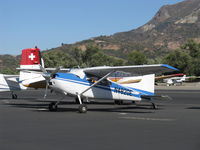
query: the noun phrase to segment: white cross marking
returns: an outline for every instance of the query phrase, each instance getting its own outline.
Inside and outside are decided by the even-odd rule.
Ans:
[[[35,54],[34,56],[32,52],[30,56],[29,54],[29,58],[32,60],[34,60],[35,56]]]

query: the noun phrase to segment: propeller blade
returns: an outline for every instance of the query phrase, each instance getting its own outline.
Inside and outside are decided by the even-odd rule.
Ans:
[[[46,69],[42,66],[40,64],[40,68],[43,73],[42,76],[45,78],[46,82],[46,86],[45,90],[44,99],[46,99],[49,86],[49,83],[52,78],[53,78],[56,73],[60,71],[62,67],[61,66],[56,68],[52,73],[48,73]]]
[[[39,65],[41,70],[44,74],[47,74],[48,72],[46,70],[43,66]]]
[[[44,99],[46,99],[48,90],[49,83],[50,82],[46,80],[46,86],[45,90]]]
[[[55,74],[60,71],[62,67],[60,66],[61,67],[57,67],[50,75],[50,77],[54,77]]]

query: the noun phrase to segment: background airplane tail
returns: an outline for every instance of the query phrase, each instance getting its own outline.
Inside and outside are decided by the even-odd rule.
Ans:
[[[40,65],[44,67],[44,62],[41,56],[40,49],[36,47],[37,48],[30,48],[22,50],[22,53],[20,62],[20,66],[19,71],[20,69],[20,75],[19,79],[21,83],[20,85],[22,89],[26,89],[28,87],[34,87],[33,83],[39,83],[39,82],[44,80],[40,72]],[[41,87],[41,85],[36,85],[37,87]],[[42,83],[42,87],[44,86]]]
[[[181,79],[181,81],[185,81],[186,79],[186,75],[184,75]]]
[[[23,49],[22,52],[20,63],[20,69],[29,69],[27,70],[36,69],[40,69],[39,65],[40,66],[41,64],[44,68],[44,62],[41,56],[40,49],[36,47],[37,48],[33,48]]]

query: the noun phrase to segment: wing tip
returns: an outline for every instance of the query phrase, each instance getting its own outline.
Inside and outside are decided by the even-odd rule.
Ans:
[[[161,66],[167,68],[171,69],[175,71],[180,71],[180,70],[174,67],[167,64],[161,64]]]

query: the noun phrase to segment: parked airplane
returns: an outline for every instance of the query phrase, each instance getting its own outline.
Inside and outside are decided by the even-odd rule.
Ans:
[[[34,82],[38,80],[38,78],[41,79],[41,78],[44,80],[43,76],[35,73],[31,73],[27,74],[28,73],[24,71],[20,71],[20,75],[10,75],[0,74],[0,92],[11,92],[13,100],[17,98],[17,95],[13,93],[16,91],[24,90],[28,88],[27,83],[28,82]],[[26,49],[22,50],[22,53],[20,63],[20,68],[22,69],[26,69],[31,70],[37,68],[39,69],[39,65],[40,63],[43,67],[42,61],[43,62],[41,58],[40,60],[40,50],[37,48],[29,48],[31,49]],[[39,87],[31,86],[34,88],[34,87],[37,88]],[[30,79],[28,80],[25,79]]]
[[[183,82],[186,81],[186,77],[187,79],[186,75],[181,76],[183,77],[173,77],[165,79],[162,81],[164,82],[168,85],[166,86],[176,85],[178,85],[176,84],[182,85]]]
[[[44,63],[42,57],[41,59],[40,49],[36,48],[31,48],[22,50],[22,53],[20,63],[20,68],[17,68],[20,70],[20,74],[18,75],[10,75],[0,74],[0,92],[11,92],[13,100],[17,98],[17,95],[13,92],[17,91],[31,89],[45,88],[46,86],[46,82],[44,78],[40,69],[40,65],[42,65],[44,68]],[[48,71],[55,70],[52,68],[47,68]]]
[[[124,100],[135,101],[140,101],[143,99],[149,100],[152,104],[153,108],[156,108],[156,105],[152,102],[152,98],[155,97],[154,92],[155,73],[162,73],[166,72],[177,71],[177,69],[168,65],[162,64],[155,65],[149,65],[127,66],[118,66],[112,67],[108,66],[98,67],[85,68],[81,69],[72,69],[67,73],[59,73],[59,67],[54,73],[48,74],[47,70],[41,66],[41,70],[43,71],[43,75],[46,80],[49,87],[53,90],[57,92],[63,93],[63,94],[76,97],[79,103],[79,113],[83,113],[87,112],[87,106],[83,103],[83,99],[93,98],[96,99],[108,99],[124,101]],[[134,76],[138,76],[140,80],[139,82],[129,83],[124,83],[122,84],[114,82],[108,79],[110,75],[118,71],[123,72],[128,72],[134,74]],[[49,110],[53,111],[57,111],[57,106],[59,103],[59,101],[49,103]],[[134,81],[136,77],[132,77]]]

